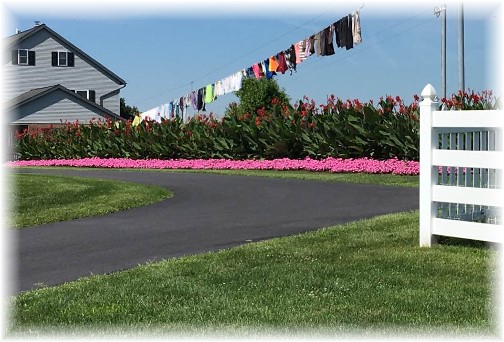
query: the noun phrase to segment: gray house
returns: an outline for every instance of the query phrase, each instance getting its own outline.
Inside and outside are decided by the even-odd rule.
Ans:
[[[57,33],[45,25],[36,23],[34,27],[3,39],[4,47],[3,65],[4,85],[4,95],[7,101],[2,105],[10,116],[9,121],[13,130],[22,130],[31,126],[37,126],[79,121],[87,124],[92,118],[99,119],[118,119],[120,111],[120,90],[126,86],[125,81]]]

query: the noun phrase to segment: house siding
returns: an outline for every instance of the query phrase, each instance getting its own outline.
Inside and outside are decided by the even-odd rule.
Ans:
[[[20,106],[12,114],[11,125],[18,125],[49,124],[63,122],[75,122],[77,119],[80,123],[87,124],[94,118],[99,119],[103,113],[99,113],[99,109],[84,101],[79,101],[79,99],[61,90],[57,90],[47,95],[34,100]]]
[[[20,42],[18,46],[6,52],[5,50],[3,71],[5,84],[4,93],[6,98],[12,98],[32,89],[44,87],[59,84],[71,90],[94,90],[96,93],[96,103],[100,104],[100,97],[123,87],[114,81],[76,54],[74,58],[75,67],[60,67],[52,66],[51,59],[51,53],[54,51],[66,51],[73,52],[56,40],[46,30],[42,30]],[[16,49],[29,49],[36,52],[36,61],[35,66],[21,66],[12,64],[11,50]],[[113,112],[119,115],[120,101],[119,94],[103,101],[103,106]]]

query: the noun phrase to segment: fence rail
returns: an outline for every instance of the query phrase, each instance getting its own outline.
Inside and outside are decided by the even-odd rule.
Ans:
[[[436,236],[447,236],[499,243],[503,242],[502,208],[504,193],[502,186],[502,168],[504,157],[502,145],[502,123],[504,114],[502,110],[438,111],[439,103],[434,89],[429,83],[422,92],[423,100],[420,104],[420,246],[429,246],[436,241]]]

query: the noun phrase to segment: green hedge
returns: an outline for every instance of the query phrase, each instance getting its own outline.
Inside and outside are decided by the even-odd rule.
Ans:
[[[62,127],[41,129],[35,132],[19,133],[16,147],[21,159],[69,159],[89,157],[145,159],[149,158],[168,159],[224,158],[233,159],[270,159],[287,157],[291,159],[336,157],[345,158],[367,157],[377,159],[398,158],[408,160],[419,160],[419,116],[418,97],[408,106],[401,98],[389,96],[382,98],[375,107],[372,101],[363,104],[358,100],[342,100],[331,95],[325,104],[318,106],[306,97],[293,106],[281,105],[274,101],[271,111],[262,108],[252,113],[239,114],[231,104],[221,120],[211,116],[197,115],[185,123],[179,118],[164,120],[160,123],[144,120],[140,125],[133,127],[130,121],[106,122],[92,121],[85,125],[78,123],[68,123]],[[446,106],[458,108],[462,102],[465,108],[478,109],[495,108],[499,102],[486,93],[480,94],[459,93],[449,100],[443,99]]]

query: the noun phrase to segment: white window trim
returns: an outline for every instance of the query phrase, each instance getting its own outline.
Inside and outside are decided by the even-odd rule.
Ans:
[[[18,49],[18,65],[29,65],[29,49]],[[20,52],[22,51],[26,51],[26,61],[25,63],[21,63],[21,59]]]
[[[86,92],[86,94],[85,98],[89,100],[90,100],[90,90],[76,89],[78,90],[74,90],[74,92],[78,95],[79,95],[78,92]]]
[[[57,56],[57,66],[61,66],[66,67],[68,66],[68,51],[57,51],[58,55]],[[60,53],[64,53],[66,56],[65,61],[67,62],[64,64],[60,64]]]

